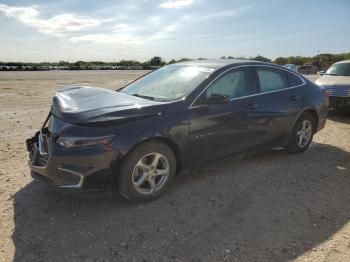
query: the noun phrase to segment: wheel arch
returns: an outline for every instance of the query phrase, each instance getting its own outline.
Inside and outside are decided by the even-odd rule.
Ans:
[[[319,118],[318,120],[318,115],[316,109],[310,108],[305,110],[304,109],[303,113],[307,113],[311,115],[314,119],[315,120],[315,124],[313,132],[315,134],[317,130],[318,124]]]
[[[130,152],[139,146],[146,143],[154,141],[160,142],[166,145],[171,149],[174,154],[176,161],[176,171],[177,173],[183,168],[184,164],[184,160],[183,153],[180,147],[175,141],[168,137],[164,136],[154,136],[152,137],[148,137],[141,140],[136,143],[129,148],[128,149],[123,155],[121,159],[121,161],[127,157]]]
[[[293,128],[295,124],[299,118],[302,114],[307,113],[309,114],[314,118],[315,122],[315,126],[313,132],[315,134],[317,130],[318,124],[318,120],[319,122],[318,116],[317,109],[313,107],[307,107],[300,111],[295,120],[293,124]]]

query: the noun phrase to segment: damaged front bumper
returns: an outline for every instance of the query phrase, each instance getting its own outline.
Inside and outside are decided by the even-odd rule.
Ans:
[[[26,140],[26,144],[29,157],[29,166],[34,175],[38,175],[47,178],[59,187],[64,188],[93,189],[100,188],[110,183],[114,175],[114,170],[116,170],[116,160],[118,156],[118,152],[111,148],[104,145],[98,145],[76,148],[66,148],[56,143],[54,137],[50,132],[46,126],[39,131],[33,137]]]

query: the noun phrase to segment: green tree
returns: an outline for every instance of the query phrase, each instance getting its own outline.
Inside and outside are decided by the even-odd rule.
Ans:
[[[162,66],[164,63],[161,58],[162,57],[156,56],[152,58],[151,58],[149,62],[151,66]]]
[[[272,61],[268,58],[264,57],[260,55],[257,56],[250,59],[251,60],[259,61],[264,62],[270,62]]]
[[[59,61],[58,64],[60,66],[69,66],[70,63],[66,61]]]
[[[284,65],[288,63],[288,58],[283,57],[279,57],[275,59],[274,62],[275,63],[280,65]]]
[[[186,62],[192,60],[188,58],[182,58],[177,61],[178,62]]]

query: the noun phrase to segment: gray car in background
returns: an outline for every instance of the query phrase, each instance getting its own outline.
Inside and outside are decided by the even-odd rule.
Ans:
[[[301,74],[307,74],[305,75],[312,74],[316,74],[317,72],[317,68],[315,66],[311,65],[302,65],[297,68],[297,72],[299,72]]]
[[[334,64],[328,69],[324,75],[317,79],[315,83],[325,88],[327,93],[329,97],[329,106],[334,109],[350,108],[350,60],[344,60],[346,61],[341,61]]]

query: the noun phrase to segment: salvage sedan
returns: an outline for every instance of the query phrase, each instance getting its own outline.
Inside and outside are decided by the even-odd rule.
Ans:
[[[30,159],[29,165],[34,175],[47,178],[59,187],[66,188],[89,189],[115,183],[120,193],[129,200],[138,201],[154,199],[163,193],[170,182],[179,171],[244,152],[277,147],[284,147],[289,153],[300,153],[307,149],[315,133],[324,127],[328,108],[328,99],[323,88],[311,82],[299,74],[287,69],[273,64],[241,60],[227,60],[211,61],[207,60],[181,63],[165,66],[136,80],[120,90],[113,91],[95,87],[74,87],[58,91],[55,97],[49,114],[41,129],[31,138],[26,141]]]

